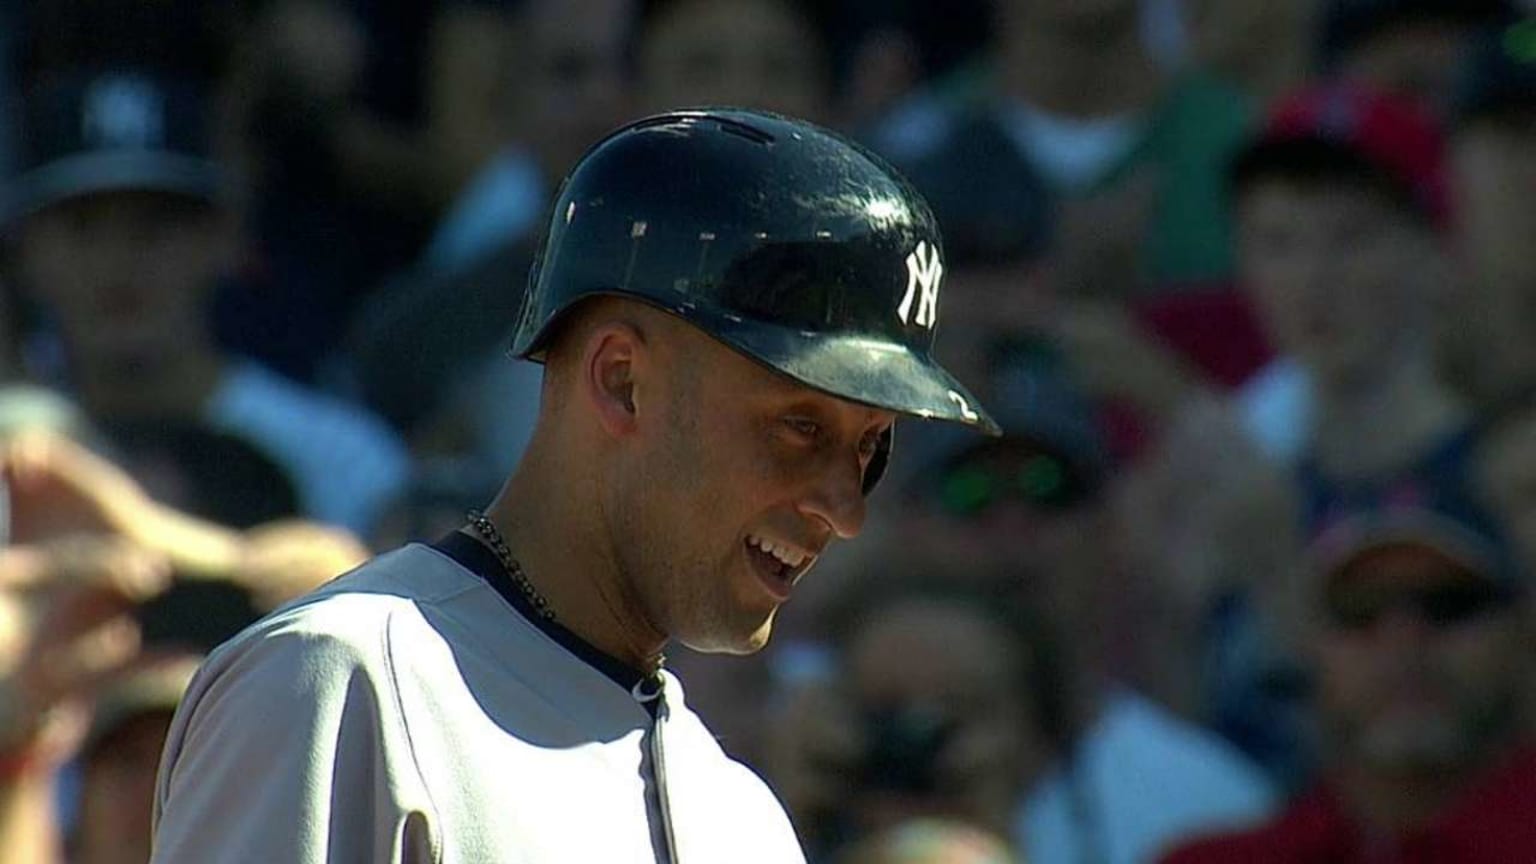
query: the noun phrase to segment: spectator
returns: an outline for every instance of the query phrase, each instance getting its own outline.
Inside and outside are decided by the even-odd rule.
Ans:
[[[238,283],[223,295],[218,310],[219,333],[226,343],[303,382],[320,378],[358,308],[385,278],[414,261],[457,194],[504,142],[510,132],[508,60],[513,54],[511,14],[500,5],[463,0],[429,0],[404,6],[345,0],[284,0],[253,5],[244,24],[228,41],[231,71],[224,82],[241,162],[249,168],[253,182],[249,216],[267,278],[260,284]]]
[[[97,701],[90,726],[78,756],[81,769],[80,802],[76,825],[68,844],[73,864],[138,864],[149,859],[152,836],[151,819],[154,783],[159,760],[174,711],[200,660],[196,655],[168,655],[106,688]]]
[[[1443,141],[1432,119],[1412,103],[1347,84],[1327,83],[1301,90],[1278,102],[1264,128],[1235,160],[1230,181],[1237,227],[1240,284],[1276,354],[1229,399],[1192,375],[1118,315],[1067,315],[1055,326],[1070,361],[1098,390],[1128,396],[1157,420],[1158,437],[1126,487],[1141,561],[1195,618],[1206,618],[1219,652],[1272,655],[1255,615],[1269,603],[1268,588],[1295,553],[1294,529],[1338,499],[1357,504],[1388,495],[1399,480],[1464,487],[1475,432],[1474,415],[1443,377],[1436,346],[1451,279],[1444,232],[1448,218]],[[1305,772],[1301,742],[1271,726],[1295,711],[1241,685],[1235,695],[1210,680],[1197,688],[1214,706],[1213,722],[1290,783]],[[1269,676],[1285,691],[1291,677],[1281,656],[1238,661],[1218,656],[1208,661],[1216,682]],[[1274,666],[1238,672],[1228,664]]]
[[[197,581],[228,580],[251,592],[259,611],[267,611],[360,562],[367,551],[346,531],[299,520],[278,520],[240,532],[194,517],[155,500],[124,470],[74,442],[51,432],[30,431],[5,438],[0,457],[10,501],[10,541],[24,546],[82,534],[118,537],[168,559],[178,579]],[[24,554],[11,563],[28,565],[13,571],[16,579],[28,585],[46,582],[46,568],[37,569]]]
[[[214,339],[206,310],[211,294],[240,243],[220,167],[208,154],[201,99],[193,87],[131,70],[114,70],[43,85],[29,94],[26,170],[12,183],[3,218],[11,241],[10,253],[23,292],[43,306],[62,351],[60,368],[38,371],[67,385],[93,420],[100,423],[177,419],[243,437],[282,467],[296,487],[305,514],[354,529],[365,529],[406,479],[405,452],[386,427],[362,411],[306,389],[254,363],[224,353]]]
[[[25,548],[9,547],[0,552],[0,568],[6,581],[0,593],[7,615],[7,649],[0,677],[0,745],[4,754],[4,771],[0,781],[0,839],[9,860],[21,864],[55,864],[64,860],[58,786],[60,769],[76,755],[86,731],[92,697],[111,681],[130,674],[147,661],[138,649],[139,632],[131,617],[134,606],[166,588],[171,574],[164,557],[118,539],[73,538]],[[24,612],[20,590],[31,584],[30,594],[42,594],[42,610],[35,621]],[[147,813],[139,849],[147,855]],[[136,838],[127,835],[118,838],[129,853]]]
[[[775,111],[825,124],[834,122],[832,51],[828,23],[818,5],[800,0],[728,0],[719,3],[702,0],[651,0],[642,4],[635,43],[637,86],[645,112],[695,105],[738,105]]]
[[[1460,247],[1467,269],[1467,294],[1449,310],[1454,364],[1476,404],[1490,407],[1536,388],[1536,328],[1531,298],[1536,297],[1536,250],[1528,240],[1536,234],[1536,199],[1528,191],[1536,186],[1536,74],[1536,16],[1528,16],[1517,23],[1485,34],[1463,68],[1451,138]]]
[[[510,471],[531,436],[541,377],[535,367],[502,362],[503,343],[510,333],[523,286],[506,278],[507,272],[525,272],[532,261],[537,219],[545,212],[558,178],[574,163],[585,143],[596,140],[628,116],[632,97],[625,73],[637,4],[634,0],[531,1],[518,4],[510,24],[513,33],[511,123],[517,130],[462,188],[413,268],[385,287],[360,316],[350,344],[363,397],[409,433],[423,462],[443,461],[443,472],[502,475]]]
[[[9,863],[50,864],[67,860],[88,864],[147,860],[153,780],[170,713],[195,664],[185,652],[207,650],[268,610],[359,562],[366,553],[346,534],[306,523],[278,522],[240,534],[180,513],[152,500],[123,471],[66,439],[31,431],[7,436],[0,459],[10,504],[11,545],[0,548],[0,842]],[[65,828],[60,817],[62,768],[77,760],[82,770],[79,808],[65,858]]]
[[[1027,163],[1063,201],[1057,245],[1062,284],[1074,291],[1125,296],[1148,284],[1157,286],[1220,279],[1230,274],[1231,254],[1220,172],[1246,129],[1248,108],[1241,94],[1197,73],[1169,75],[1150,54],[1140,28],[1140,4],[1134,0],[1086,3],[1057,0],[1015,0],[998,6],[997,52],[984,85],[974,99],[930,91],[918,95],[876,127],[871,138],[877,148],[903,165],[963,144],[974,112],[1013,145],[1014,157]]]
[[[512,69],[514,141],[508,141],[462,190],[435,230],[423,254],[422,266],[449,274],[501,247],[533,232],[559,177],[575,162],[587,142],[599,139],[629,115],[632,97],[625,74],[626,51],[637,11],[635,0],[581,0],[577,2],[530,0],[519,4],[512,27],[517,48]]]
[[[1432,121],[1408,103],[1346,85],[1327,84],[1295,94],[1275,108],[1266,131],[1244,153],[1233,170],[1244,289],[1248,290],[1281,357],[1252,381],[1242,397],[1249,429],[1268,452],[1283,462],[1311,459],[1323,474],[1337,478],[1390,474],[1433,452],[1465,430],[1469,414],[1439,376],[1435,356],[1437,303],[1447,295],[1448,268],[1441,229],[1446,219],[1444,144]]]
[[[196,0],[76,0],[67,4],[44,0],[17,0],[6,5],[13,53],[7,71],[16,97],[53,78],[84,68],[151,67],[177,79],[215,81],[228,71],[231,43],[240,36],[253,2],[210,4]],[[15,117],[23,116],[23,106],[17,101]]]
[[[843,849],[917,819],[952,819],[1003,837],[1010,831],[1014,806],[1025,785],[1050,759],[1049,708],[1038,703],[1055,697],[1047,654],[1007,585],[978,586],[955,582],[953,570],[898,568],[842,596],[828,627],[835,635],[838,673],[824,685],[799,693],[773,733],[769,776],[775,779],[814,858],[819,850],[839,860]]]
[[[1220,536],[1234,513],[1250,526],[1270,526],[1270,541],[1283,540],[1337,508],[1366,506],[1399,496],[1408,488],[1433,488],[1466,499],[1476,431],[1473,414],[1444,379],[1438,361],[1438,310],[1448,293],[1450,276],[1443,231],[1447,219],[1443,141],[1431,118],[1412,103],[1347,84],[1323,83],[1284,98],[1232,168],[1241,287],[1251,298],[1278,356],[1246,383],[1231,406],[1205,398],[1188,399],[1159,442],[1162,489],[1151,501],[1205,500],[1207,506],[1145,514],[1164,528],[1142,531],[1147,538]],[[1275,542],[1263,555],[1249,561],[1224,553],[1210,556],[1211,573],[1169,566],[1176,590],[1205,610],[1209,637],[1205,694],[1211,723],[1264,763],[1285,786],[1306,782],[1310,756],[1284,627],[1283,598],[1269,589],[1293,552]],[[1276,494],[1253,500],[1246,490],[1274,485]],[[1206,498],[1209,490],[1225,490],[1229,497]],[[1210,459],[1216,441],[1223,459]]]
[[[1165,857],[1166,864],[1317,862],[1504,862],[1530,859],[1536,851],[1536,756],[1525,742],[1519,706],[1530,673],[1529,586],[1489,523],[1431,498],[1414,505],[1390,505],[1349,513],[1319,530],[1303,585],[1309,664],[1316,677],[1319,714],[1327,753],[1321,782],[1271,822],[1253,830],[1195,842]]]
[[[1450,109],[1461,55],[1480,29],[1495,25],[1513,14],[1509,0],[1325,0],[1321,33],[1321,64],[1325,74],[1428,105],[1442,115]]]

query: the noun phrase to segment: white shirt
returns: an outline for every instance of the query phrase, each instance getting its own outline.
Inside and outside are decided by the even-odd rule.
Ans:
[[[1051,187],[1069,194],[1080,194],[1089,190],[1123,162],[1144,139],[1148,120],[1145,114],[1134,113],[1088,118],[1073,118],[1053,114],[1023,103],[1000,103],[991,109],[1019,152]],[[943,147],[958,132],[959,109],[944,100],[943,95],[932,91],[922,91],[902,102],[877,124],[871,135],[877,149],[901,162],[915,161]]]
[[[685,702],[678,679],[665,672],[665,705],[656,721],[629,691],[516,611],[483,579],[432,547],[411,545],[387,554],[268,617],[215,651],[196,676],[173,722],[157,781],[155,862],[382,862],[452,864],[475,862],[658,862],[652,831],[660,823],[647,797],[663,787],[680,862],[804,862],[784,809],[756,774],[728,758]],[[649,741],[654,733],[662,743],[664,787],[658,783]]]
[[[1081,740],[1072,766],[1058,766],[1032,789],[1015,817],[1017,840],[1029,861],[1075,864],[1144,864],[1191,836],[1258,823],[1271,813],[1276,803],[1275,792],[1259,770],[1214,734],[1187,723],[1155,704],[1126,690],[1113,695],[1100,719]]]
[[[1146,117],[1139,114],[1121,114],[1089,118],[1076,118],[1057,115],[1020,102],[1003,110],[1000,119],[1015,143],[1052,187],[1073,194],[1085,193],[1102,180],[1128,157],[1145,136]]]

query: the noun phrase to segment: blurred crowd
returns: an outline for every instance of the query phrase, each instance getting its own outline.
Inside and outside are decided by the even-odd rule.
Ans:
[[[0,7],[0,444],[5,545],[0,546],[0,856],[13,863],[146,861],[153,776],[171,711],[198,657],[263,613],[391,545],[441,536],[493,495],[532,434],[540,370],[504,356],[525,280],[558,180],[588,144],[631,117],[683,105],[738,104],[786,112],[836,128],[889,159],[928,197],[945,235],[938,353],[1004,425],[998,440],[905,422],[863,538],[829,556],[798,589],[769,648],[753,658],[671,657],[698,712],[784,798],[812,862],[870,864],[1536,861],[1536,641],[1531,596],[1536,540],[1536,3],[1513,0],[481,0],[72,0],[4,0]]]

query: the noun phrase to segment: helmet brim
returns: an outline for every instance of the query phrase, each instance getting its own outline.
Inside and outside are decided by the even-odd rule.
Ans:
[[[794,329],[777,323],[730,314],[696,304],[669,305],[653,297],[628,292],[593,291],[581,299],[607,295],[642,303],[668,312],[743,355],[796,382],[841,399],[918,418],[950,422],[971,427],[995,437],[1003,431],[970,391],[937,363],[904,344],[879,335],[838,334]],[[512,345],[511,356],[540,363],[553,332],[576,304],[572,304],[556,313],[527,345]]]
[[[995,437],[1002,433],[999,426],[966,387],[935,362],[904,345],[876,336],[862,337],[855,334],[831,334],[797,330],[768,322],[721,315],[704,330],[715,338],[778,373],[831,396],[904,415],[970,426]]]

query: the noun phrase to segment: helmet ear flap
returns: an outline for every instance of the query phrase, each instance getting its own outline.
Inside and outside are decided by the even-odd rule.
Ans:
[[[888,467],[893,440],[895,425],[891,424],[880,436],[877,442],[876,449],[864,473],[862,488],[863,494],[867,497],[878,484]]]

